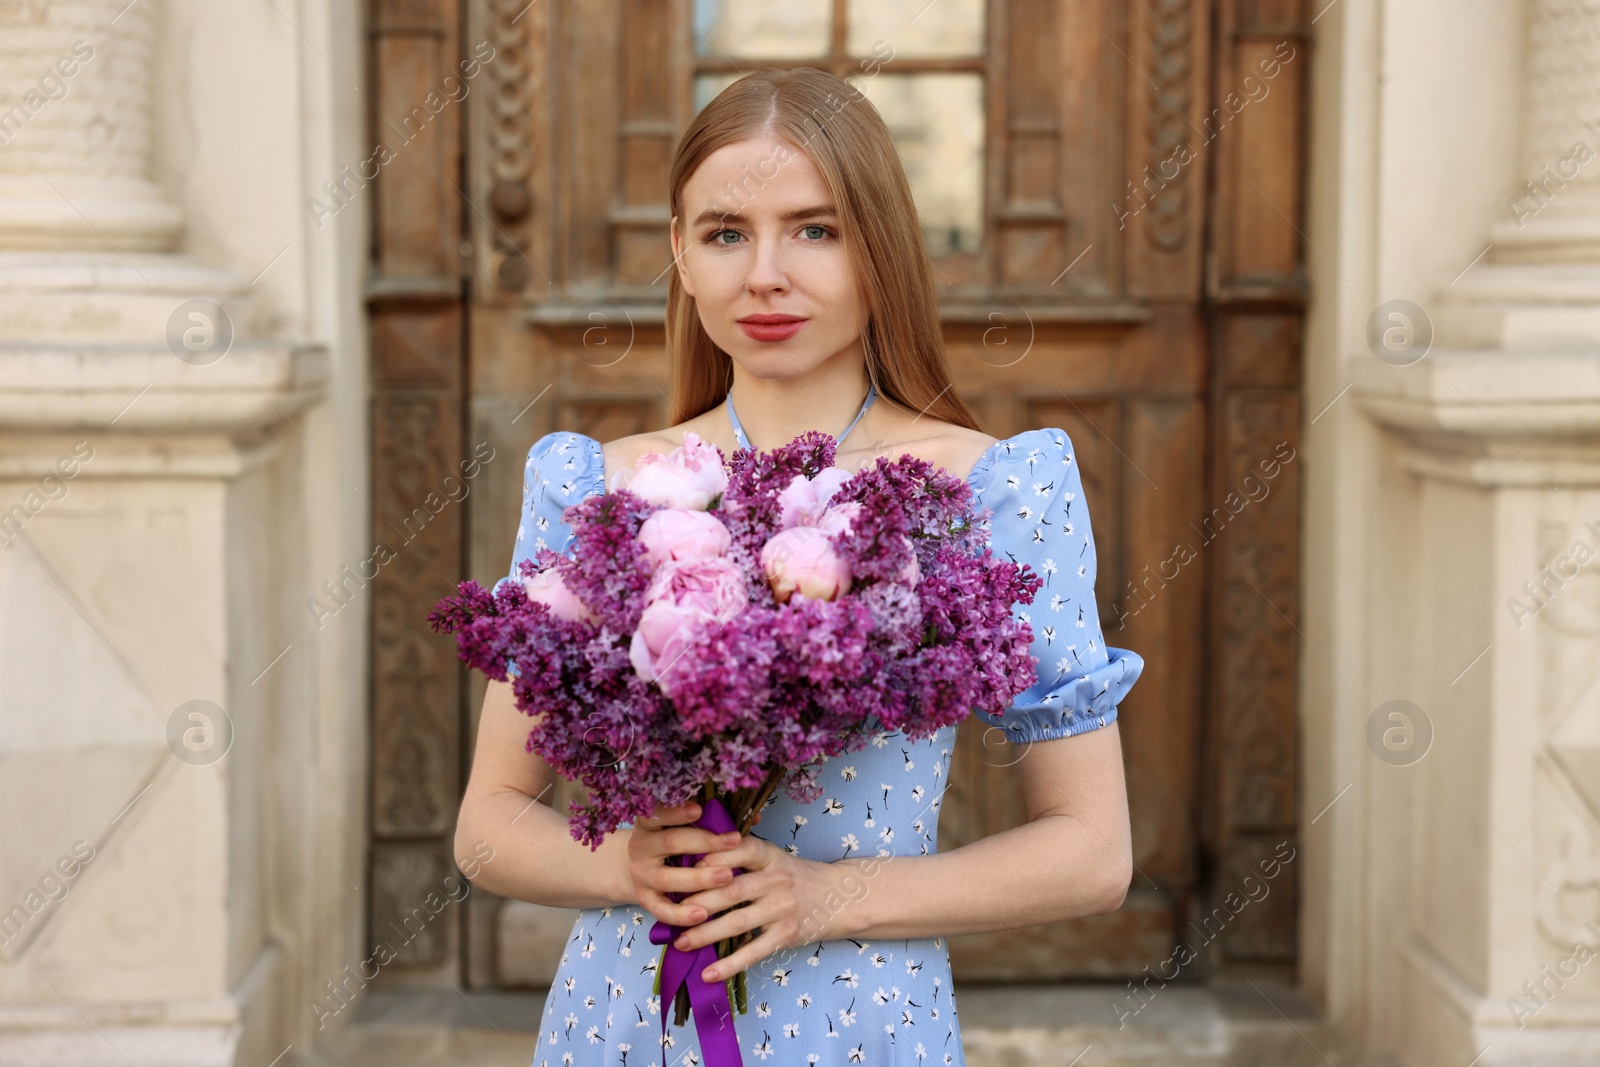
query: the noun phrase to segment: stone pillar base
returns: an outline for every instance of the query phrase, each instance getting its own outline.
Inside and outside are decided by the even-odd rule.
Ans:
[[[1595,685],[1600,623],[1600,349],[1562,351],[1434,350],[1409,367],[1369,359],[1353,362],[1354,397],[1384,433],[1385,466],[1372,510],[1390,524],[1370,534],[1371,573],[1395,583],[1378,597],[1370,643],[1384,648],[1387,696],[1408,707],[1408,727],[1430,743],[1415,759],[1398,761],[1365,786],[1404,804],[1405,848],[1405,929],[1385,950],[1391,968],[1382,1047],[1398,1052],[1405,1067],[1545,1067],[1600,1063],[1600,962],[1600,915],[1592,889],[1600,863],[1600,781],[1595,778],[1600,689]]]
[[[95,252],[116,249],[125,254],[170,250],[181,234],[182,214],[148,181],[126,177],[84,178],[63,174],[48,178],[0,176],[0,245],[13,250],[81,250]]]
[[[136,341],[163,342],[170,337],[181,346],[185,330],[194,325],[185,306],[196,299],[213,302],[227,314],[229,331],[244,334],[251,315],[251,295],[248,280],[233,272],[210,268],[186,256],[144,253],[0,251],[0,318],[7,342],[37,340],[51,344],[101,342],[121,345]],[[204,358],[201,354],[184,351],[187,358]]]
[[[1513,264],[1495,262],[1477,264],[1441,295],[1435,320],[1436,342],[1443,346],[1527,352],[1600,346],[1600,263]]]

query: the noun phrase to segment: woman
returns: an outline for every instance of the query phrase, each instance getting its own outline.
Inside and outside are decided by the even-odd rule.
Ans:
[[[1143,669],[1137,654],[1104,647],[1094,598],[1095,552],[1072,445],[1061,429],[1033,430],[996,442],[952,388],[942,349],[932,280],[909,188],[890,134],[871,104],[845,82],[815,69],[756,71],[728,87],[698,115],[681,141],[671,174],[673,272],[666,319],[677,425],[603,444],[580,433],[547,433],[530,450],[512,575],[539,547],[565,548],[564,508],[606,488],[609,477],[647,451],[668,452],[691,430],[730,454],[739,446],[770,450],[811,428],[839,436],[838,465],[852,470],[909,452],[970,480],[980,507],[990,507],[994,552],[1031,565],[1046,582],[1029,608],[1039,680],[991,725],[1004,729],[1030,817],[1028,823],[948,852],[937,852],[938,815],[956,728],[917,741],[879,730],[866,747],[823,768],[824,798],[801,806],[779,791],[744,838],[717,842],[692,824],[699,807],[660,808],[589,849],[569,836],[565,814],[535,802],[552,784],[550,769],[523,750],[528,726],[506,683],[490,682],[456,838],[459,855],[486,841],[495,849],[473,884],[503,896],[581,909],[542,1013],[535,1065],[702,1064],[693,1021],[661,1038],[661,1003],[650,993],[659,951],[647,935],[655,918],[686,928],[676,944],[689,950],[759,926],[763,933],[703,975],[712,982],[746,969],[749,1013],[734,1016],[742,1057],[788,1064],[963,1064],[946,937],[1115,911],[1129,886],[1132,850],[1115,709]],[[710,852],[696,869],[666,866],[668,855]]]

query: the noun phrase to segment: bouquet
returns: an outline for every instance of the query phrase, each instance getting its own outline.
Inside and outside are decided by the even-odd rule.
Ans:
[[[656,806],[700,798],[708,832],[746,831],[777,788],[804,805],[822,796],[817,776],[825,760],[862,749],[877,728],[924,738],[980,709],[996,716],[1036,680],[1030,627],[1012,616],[1013,602],[1030,603],[1043,580],[1028,567],[994,557],[982,532],[990,511],[975,514],[970,485],[917,457],[883,458],[854,474],[834,466],[835,440],[812,431],[769,453],[740,448],[728,460],[716,446],[687,431],[683,445],[666,455],[650,452],[614,476],[609,490],[565,509],[572,535],[570,555],[543,548],[491,593],[468,579],[428,615],[435,631],[455,633],[462,662],[502,682],[512,661],[520,671],[512,681],[517,707],[538,719],[525,746],[588,793],[569,808],[570,832],[593,849],[624,821],[652,814]],[[701,1001],[698,974],[707,960],[673,959],[665,948],[656,983],[666,970],[678,1026]],[[729,1000],[745,1012],[744,973],[730,979]],[[757,932],[700,949],[724,957]],[[657,922],[651,941],[669,947],[679,929]]]

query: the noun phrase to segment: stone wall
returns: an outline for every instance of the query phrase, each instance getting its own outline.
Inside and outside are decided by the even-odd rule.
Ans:
[[[356,154],[359,112],[360,14],[345,4],[241,5],[179,0],[18,1],[0,8],[0,680],[0,1063],[265,1063],[309,1051],[318,1032],[310,999],[362,946],[365,615],[353,610],[318,631],[304,601],[360,549],[366,468],[360,210],[319,231],[304,204],[313,176]]]
[[[1550,183],[1548,174],[1581,138],[1600,151],[1588,122],[1600,120],[1600,10],[1544,0],[1461,5],[1420,0],[1402,5],[1332,4],[1318,23],[1310,245],[1316,297],[1308,334],[1307,623],[1303,653],[1308,837],[1303,982],[1338,1029],[1349,1061],[1422,1065],[1592,1063],[1600,1053],[1600,944],[1594,858],[1600,823],[1600,771],[1591,741],[1600,731],[1600,442],[1600,201],[1589,195],[1600,166]]]

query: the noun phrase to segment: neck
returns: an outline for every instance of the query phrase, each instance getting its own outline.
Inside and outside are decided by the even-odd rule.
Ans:
[[[802,378],[780,379],[755,377],[734,364],[731,399],[745,433],[754,449],[766,451],[781,446],[807,431],[820,430],[836,437],[844,432],[860,410],[870,383],[862,361],[831,367],[825,366]],[[853,446],[872,416],[870,410],[851,432],[849,442]]]

